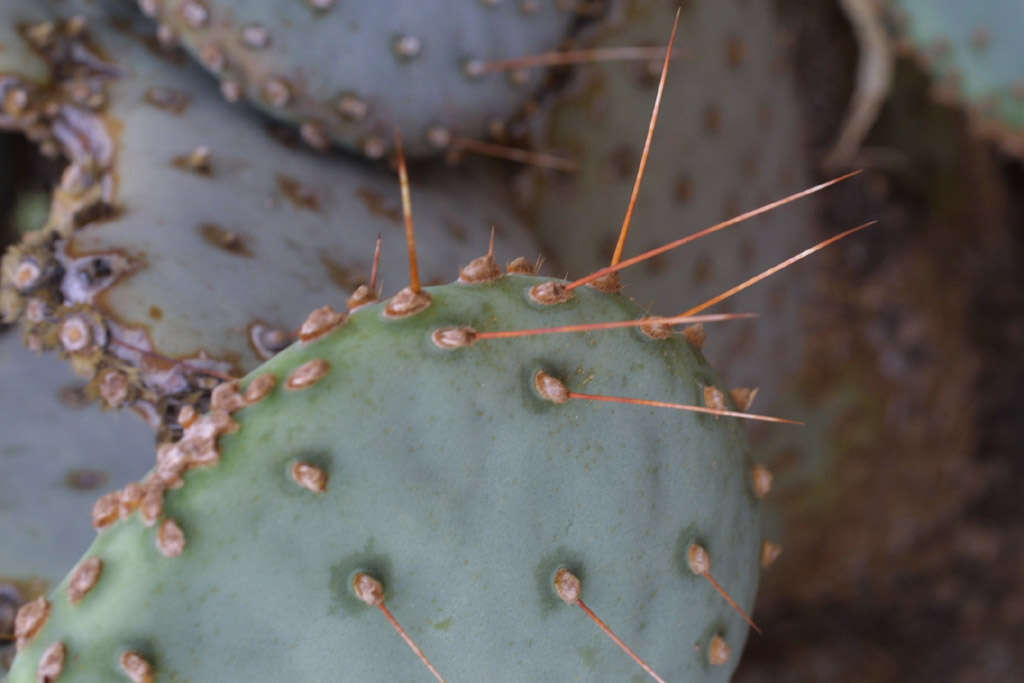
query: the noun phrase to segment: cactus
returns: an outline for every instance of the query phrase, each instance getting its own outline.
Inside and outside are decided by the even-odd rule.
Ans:
[[[931,71],[936,83],[935,92],[945,101],[960,103],[966,107],[975,128],[982,134],[998,141],[1009,151],[1024,156],[1024,72],[1017,40],[1024,28],[1024,14],[1019,3],[1012,0],[993,0],[981,3],[965,3],[954,0],[890,0],[887,8],[900,43],[914,54]]]
[[[231,102],[244,95],[265,112],[299,126],[304,140],[314,148],[323,149],[332,141],[377,160],[389,152],[395,125],[406,132],[408,152],[425,156],[447,147],[457,137],[479,138],[517,113],[539,82],[538,72],[487,73],[486,62],[553,50],[565,36],[576,14],[552,2],[500,2],[461,0],[439,21],[436,6],[413,0],[383,3],[316,0],[284,6],[270,0],[259,2],[220,0],[139,0],[140,7],[160,22],[159,37],[169,45],[178,40],[219,79],[224,96]]]
[[[718,667],[725,646],[740,651],[747,631],[743,620],[690,565],[691,544],[700,544],[714,560],[715,575],[741,606],[750,607],[757,582],[760,545],[756,488],[742,430],[734,419],[691,413],[665,415],[663,409],[586,401],[571,392],[626,394],[640,390],[647,396],[701,406],[721,383],[698,351],[681,336],[631,329],[517,339],[485,339],[485,331],[640,318],[643,312],[627,299],[588,288],[574,290],[570,301],[543,306],[529,299],[549,279],[514,274],[488,282],[429,287],[429,307],[410,316],[398,314],[408,292],[345,316],[314,312],[299,342],[214,399],[214,411],[199,419],[190,414],[184,440],[161,447],[139,511],[117,507],[118,492],[98,502],[93,521],[104,528],[79,568],[49,597],[47,622],[23,645],[9,683],[31,680],[43,655],[59,642],[66,652],[62,681],[118,679],[118,662],[134,652],[164,678],[215,680],[418,680],[428,673],[382,619],[376,619],[351,591],[353,576],[362,571],[382,582],[386,602],[438,668],[454,680],[619,680],[640,671],[581,614],[559,602],[552,580],[561,567],[580,577],[588,603],[669,680],[727,680],[735,658]],[[103,563],[99,580],[79,604],[73,602],[86,562]],[[245,623],[246,637],[233,635]]]
[[[34,121],[42,140],[56,139],[71,161],[56,192],[46,229],[29,235],[4,257],[4,311],[9,319],[21,318],[31,346],[64,351],[84,376],[97,378],[90,390],[111,406],[130,405],[147,411],[155,426],[164,425],[168,409],[199,400],[209,390],[210,373],[246,372],[287,344],[300,321],[297,312],[323,304],[340,289],[346,293],[368,277],[376,234],[391,235],[402,226],[391,174],[284,145],[260,129],[251,113],[226,105],[198,68],[152,55],[140,38],[148,28],[141,17],[88,3],[27,4],[8,10],[14,23],[35,27],[36,45],[49,55],[62,92],[90,92],[95,98],[84,103],[66,102],[51,121],[43,111],[50,99],[27,86],[23,121]],[[423,273],[429,281],[448,271],[452,259],[468,259],[483,249],[490,229],[496,226],[498,247],[532,253],[532,240],[503,206],[502,190],[487,167],[470,166],[424,176],[418,206],[423,243],[444,246],[423,251]],[[127,391],[106,396],[101,380],[114,372]],[[86,339],[65,337],[65,331],[86,330]],[[98,58],[99,53],[115,55],[113,64]],[[113,13],[119,28],[111,28],[106,13]],[[90,21],[59,19],[76,13]],[[72,127],[79,136],[58,135]],[[451,206],[451,196],[461,197],[458,207]]]

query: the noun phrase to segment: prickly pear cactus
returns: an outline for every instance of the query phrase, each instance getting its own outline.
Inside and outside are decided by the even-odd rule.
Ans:
[[[406,132],[408,152],[414,155],[437,153],[459,135],[479,138],[517,112],[544,76],[538,71],[487,72],[485,63],[555,50],[577,16],[572,3],[463,0],[444,6],[444,20],[436,16],[440,6],[415,0],[382,3],[315,0],[282,3],[271,0],[139,0],[140,8],[160,22],[158,35],[165,44],[179,41],[219,79],[223,95],[231,102],[244,96],[271,115],[299,125],[304,141],[321,150],[333,142],[378,159],[390,151],[395,125]]]
[[[703,576],[710,558],[715,577],[746,610],[754,601],[760,551],[758,486],[739,423],[734,418],[587,400],[583,394],[634,396],[702,406],[720,382],[701,354],[682,336],[638,328],[508,339],[487,338],[486,332],[643,317],[642,310],[626,298],[583,287],[560,303],[538,303],[533,295],[561,293],[554,281],[527,275],[499,275],[492,262],[463,273],[463,282],[427,289],[431,303],[419,312],[409,291],[346,316],[320,310],[311,315],[298,342],[253,372],[237,386],[223,385],[208,415],[182,414],[187,431],[181,441],[159,447],[156,467],[141,484],[101,498],[93,512],[100,535],[73,572],[49,597],[21,610],[18,635],[22,644],[9,683],[29,682],[46,673],[54,680],[427,680],[430,674],[380,612],[387,608],[441,675],[451,680],[532,681],[643,680],[646,675],[577,608],[580,598],[667,681],[727,681],[746,637],[747,625]]]
[[[185,60],[153,53],[144,41],[149,24],[129,7],[82,2],[26,3],[3,9],[4,25],[23,26],[17,45],[29,44],[47,58],[51,72],[41,77],[45,87],[26,77],[12,78],[11,90],[25,103],[15,128],[57,146],[70,161],[55,192],[48,224],[4,255],[3,311],[9,320],[20,319],[30,345],[65,353],[82,374],[95,379],[90,391],[112,407],[128,405],[147,412],[157,427],[180,402],[193,403],[217,381],[206,373],[246,372],[288,344],[302,319],[296,312],[319,306],[368,279],[376,235],[386,238],[385,262],[400,251],[401,217],[394,174],[287,145],[267,133],[253,113],[225,104],[208,78]],[[424,278],[436,282],[456,262],[480,254],[494,226],[498,248],[536,254],[532,240],[504,204],[502,189],[488,167],[472,166],[417,174],[417,218],[423,245],[442,245],[420,250]]]
[[[899,39],[935,76],[938,95],[945,100],[961,103],[966,107],[976,128],[983,134],[1002,143],[1006,149],[1018,155],[1024,155],[1024,64],[1020,56],[1019,37],[1024,31],[1024,12],[1019,2],[1007,0],[967,3],[956,0],[888,0],[888,10]]]

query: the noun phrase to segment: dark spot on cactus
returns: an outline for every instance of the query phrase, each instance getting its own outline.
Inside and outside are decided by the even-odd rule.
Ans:
[[[145,102],[151,105],[173,114],[180,115],[184,113],[191,103],[192,97],[189,93],[162,87],[150,87],[145,93],[143,98]]]
[[[161,320],[163,317],[163,312],[161,308],[155,305],[151,305],[148,310],[149,316],[154,320]]]
[[[582,555],[570,550],[565,546],[560,546],[553,551],[542,556],[534,570],[534,574],[537,590],[537,606],[542,616],[548,616],[557,609],[564,608],[565,604],[554,589],[554,582],[556,574],[562,569],[567,569],[581,581],[585,583],[586,577]]]
[[[61,388],[58,392],[58,400],[66,407],[77,410],[83,409],[88,405],[90,400],[86,392],[85,386],[77,383],[67,385]]]
[[[456,242],[460,244],[466,243],[468,239],[468,232],[466,227],[453,218],[445,217],[443,220],[444,227],[447,234]]]
[[[755,259],[757,254],[757,246],[756,241],[752,237],[746,236],[740,241],[739,256],[739,260],[742,267],[746,270],[752,268]]]
[[[620,180],[626,180],[631,178],[635,172],[638,162],[636,153],[632,144],[622,144],[615,147],[609,154],[606,160],[607,165],[613,178]]]
[[[302,141],[297,132],[293,127],[273,121],[267,121],[265,125],[265,130],[272,139],[284,146],[290,149],[295,149],[302,146]]]
[[[198,229],[203,239],[210,244],[229,253],[240,256],[249,257],[254,256],[240,234],[225,228],[215,223],[207,222],[199,225]]]
[[[373,189],[366,187],[362,187],[357,189],[355,194],[364,204],[372,214],[383,217],[398,223],[402,221],[402,214],[400,205],[395,201],[384,198]]]
[[[351,291],[364,281],[363,275],[351,268],[344,266],[330,258],[327,254],[321,253],[320,258],[321,263],[327,272],[329,279],[337,286],[345,291]]]
[[[697,259],[691,277],[694,285],[700,285],[706,283],[713,277],[714,271],[714,265],[712,260],[707,253],[702,253]]]
[[[69,488],[81,491],[91,491],[99,488],[105,485],[109,479],[109,474],[101,470],[85,468],[81,468],[68,471],[65,476],[65,485]]]
[[[674,198],[677,202],[684,203],[688,201],[693,197],[694,189],[693,183],[688,173],[682,173],[677,180],[674,190]]]
[[[340,613],[346,616],[358,616],[370,613],[365,603],[356,596],[352,589],[353,578],[359,573],[365,573],[380,581],[384,587],[386,600],[390,591],[394,574],[392,562],[388,556],[374,552],[375,541],[371,538],[367,543],[364,551],[353,553],[342,558],[330,568],[330,575],[328,589],[332,598],[328,611],[331,615]]]
[[[703,127],[706,133],[713,136],[720,134],[722,124],[722,116],[720,108],[714,104],[709,104],[705,109],[703,115]]]
[[[746,46],[740,37],[731,36],[726,40],[725,59],[726,63],[729,68],[734,69],[742,65],[746,58]]]
[[[296,179],[284,174],[276,174],[276,180],[278,188],[284,197],[297,207],[315,212],[319,212],[321,207],[319,198],[315,192]]]

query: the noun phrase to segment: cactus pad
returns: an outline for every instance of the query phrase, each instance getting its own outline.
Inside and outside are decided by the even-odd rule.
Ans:
[[[386,172],[289,146],[266,132],[254,114],[225,104],[198,67],[152,54],[145,42],[145,20],[117,8],[65,2],[53,5],[29,3],[8,9],[8,23],[51,27],[47,37],[57,93],[88,91],[98,96],[83,103],[58,98],[59,108],[30,100],[37,126],[58,142],[70,162],[55,193],[48,225],[5,254],[3,308],[8,319],[21,318],[31,345],[65,352],[84,375],[99,378],[109,369],[129,385],[114,401],[95,386],[109,405],[146,406],[157,425],[165,417],[167,396],[179,402],[208,388],[206,371],[247,371],[287,343],[302,319],[295,312],[342,300],[368,276],[376,235],[384,234],[386,262],[402,242],[397,179]],[[417,176],[417,217],[424,245],[445,245],[445,249],[421,249],[424,278],[429,281],[449,272],[451,260],[467,260],[481,252],[494,225],[499,247],[529,253],[537,251],[500,198],[501,190],[485,168],[466,168]]]
[[[332,141],[378,159],[390,149],[393,129],[398,125],[405,133],[407,150],[414,155],[432,154],[447,146],[454,136],[482,137],[493,121],[500,123],[518,111],[543,76],[537,72],[487,73],[480,70],[485,62],[530,55],[555,49],[566,34],[576,14],[552,2],[500,2],[461,0],[444,7],[444,19],[437,17],[438,6],[416,0],[377,2],[278,2],[274,0],[140,0],[141,8],[160,22],[160,35],[171,41],[177,39],[220,79],[223,94],[231,101],[244,95],[267,113],[299,125],[305,142],[318,149]]]
[[[567,302],[543,306],[530,300],[530,287],[552,281],[525,275],[506,275],[490,282],[429,287],[430,306],[414,315],[395,317],[383,303],[362,307],[346,318],[319,311],[309,319],[306,337],[215,398],[206,416],[187,415],[185,439],[161,446],[141,504],[124,506],[125,495],[102,498],[93,518],[103,529],[79,566],[46,600],[24,610],[22,646],[9,683],[34,681],[38,668],[63,660],[60,681],[131,680],[128,671],[143,671],[159,680],[427,680],[430,675],[378,611],[359,600],[382,601],[441,673],[451,680],[525,681],[642,680],[644,673],[556,591],[580,587],[588,605],[661,675],[672,681],[727,681],[745,640],[747,625],[692,567],[711,559],[716,579],[748,610],[758,581],[759,504],[741,424],[731,418],[585,400],[572,392],[639,397],[701,405],[719,379],[682,335],[648,335],[637,328],[510,339],[473,339],[463,326],[482,332],[643,317],[640,308],[624,297],[580,287]]]
[[[990,0],[986,2],[967,3],[956,0],[890,0],[888,7],[900,39],[929,69],[936,80],[936,93],[944,100],[965,104],[975,126],[981,133],[1002,143],[1006,149],[1024,157],[1024,63],[1021,59],[1019,38],[1024,30],[1024,14],[1020,3],[1014,0]]]

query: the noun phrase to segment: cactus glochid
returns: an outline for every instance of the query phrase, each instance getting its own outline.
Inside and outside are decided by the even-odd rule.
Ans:
[[[746,637],[760,569],[779,549],[760,536],[760,499],[770,490],[771,474],[751,458],[738,417],[785,421],[748,413],[752,391],[728,391],[701,354],[702,328],[673,333],[672,324],[700,322],[694,315],[652,319],[620,292],[615,274],[636,259],[627,259],[574,282],[538,276],[522,258],[501,269],[491,251],[464,267],[452,285],[420,287],[406,168],[397,145],[410,265],[410,285],[380,303],[372,291],[343,313],[326,306],[313,311],[298,330],[298,340],[240,380],[224,381],[201,403],[183,405],[175,417],[180,431],[159,443],[155,466],[143,479],[100,497],[91,515],[99,536],[55,591],[21,606],[12,629],[19,649],[8,681],[301,680],[478,680],[513,681],[619,680],[648,674],[657,681],[728,681]],[[71,341],[99,337],[100,323],[83,310]],[[202,2],[177,2],[184,14]]]

